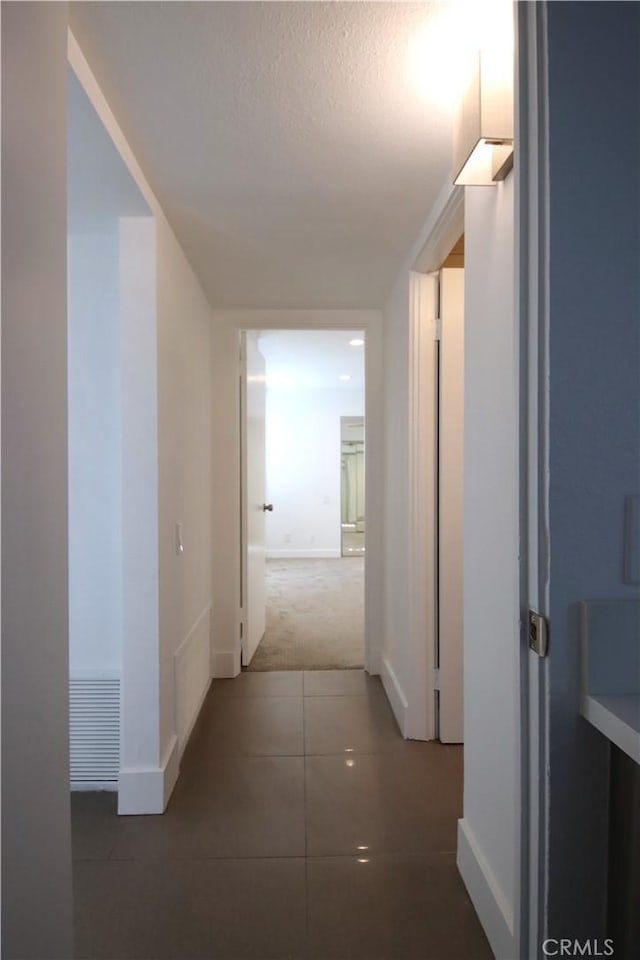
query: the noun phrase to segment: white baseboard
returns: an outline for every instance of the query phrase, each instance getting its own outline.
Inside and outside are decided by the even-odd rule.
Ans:
[[[166,809],[168,803],[178,778],[179,774],[180,755],[178,738],[175,734],[171,739],[164,756],[161,767],[163,771],[163,810]]]
[[[381,668],[380,673],[383,685],[402,735],[406,738],[407,724],[408,702],[396,675],[391,665],[386,657],[382,657]]]
[[[513,911],[510,907],[476,841],[467,821],[462,819],[458,821],[458,837],[457,866],[488,939],[496,960],[512,960],[519,952],[515,937]]]
[[[213,651],[212,656],[212,678],[232,678],[238,676],[241,671],[241,653],[239,649],[234,651]]]
[[[118,783],[118,815],[147,815],[162,814],[165,810],[179,774],[179,756],[178,739],[175,734],[171,740],[159,767],[129,768],[121,768]]]
[[[299,550],[291,549],[268,549],[266,552],[266,559],[329,559],[333,558],[337,559],[341,558],[341,551],[339,548],[333,549],[303,549]]]

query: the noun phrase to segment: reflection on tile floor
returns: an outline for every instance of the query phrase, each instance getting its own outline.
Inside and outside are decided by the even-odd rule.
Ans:
[[[402,741],[379,681],[358,670],[244,674],[233,681],[215,681],[181,764],[181,775],[164,817],[116,817],[114,794],[73,794],[72,799],[76,957],[116,960],[390,960],[484,960],[492,955],[455,866],[455,840],[462,795],[461,748]]]

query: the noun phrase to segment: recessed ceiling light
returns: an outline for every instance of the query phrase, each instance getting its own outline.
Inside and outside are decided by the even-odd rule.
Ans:
[[[342,381],[347,381],[351,380],[351,376],[347,374],[342,374],[344,375],[340,375],[339,378]]]
[[[355,347],[364,346],[365,342],[364,339],[356,338],[349,341],[349,345]]]

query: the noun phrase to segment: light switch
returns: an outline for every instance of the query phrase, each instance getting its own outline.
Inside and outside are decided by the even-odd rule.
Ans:
[[[176,554],[179,556],[184,553],[183,536],[183,527],[182,523],[176,523],[175,528],[175,534]]]

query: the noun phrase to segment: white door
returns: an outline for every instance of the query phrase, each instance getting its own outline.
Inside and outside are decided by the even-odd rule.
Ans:
[[[266,552],[265,519],[265,420],[266,398],[265,361],[258,347],[259,332],[247,331],[241,333],[241,407],[242,559],[241,621],[242,639],[242,665],[248,666],[264,634],[266,625],[265,604],[265,556]]]
[[[438,706],[438,735],[441,742],[458,743],[463,741],[463,463],[464,417],[464,270],[460,268],[445,268],[440,271],[440,309],[441,329],[440,352],[439,437],[439,621],[437,655],[439,683]]]

